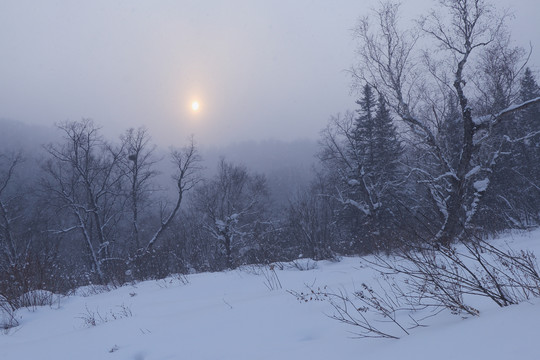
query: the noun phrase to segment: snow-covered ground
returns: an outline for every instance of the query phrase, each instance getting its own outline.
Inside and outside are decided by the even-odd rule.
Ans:
[[[0,335],[0,360],[41,359],[132,359],[136,360],[167,359],[395,359],[540,359],[540,300],[503,308],[482,302],[480,317],[468,318],[442,313],[427,320],[429,326],[416,328],[398,340],[386,339],[353,339],[355,328],[330,319],[333,309],[326,301],[300,302],[286,290],[305,292],[308,285],[316,288],[320,286],[351,292],[358,288],[362,282],[373,282],[373,271],[359,266],[360,258],[345,258],[338,262],[319,262],[314,270],[301,271],[291,266],[275,270],[283,288],[272,290],[267,278],[253,267],[226,272],[189,275],[187,285],[177,277],[159,281],[148,281],[91,296],[82,288],[77,296],[63,297],[55,306],[18,310],[20,326]],[[531,233],[509,236],[499,242],[507,242],[514,248],[528,248],[540,255],[540,230]]]

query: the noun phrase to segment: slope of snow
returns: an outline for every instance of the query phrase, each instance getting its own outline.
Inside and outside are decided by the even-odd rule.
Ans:
[[[540,359],[540,300],[500,309],[484,303],[479,317],[463,319],[459,316],[443,313],[429,320],[429,326],[413,329],[410,335],[397,340],[379,339],[353,339],[355,328],[328,318],[334,309],[325,301],[300,302],[286,290],[306,291],[306,285],[327,286],[352,292],[363,282],[370,282],[374,275],[372,270],[360,267],[358,258],[345,258],[339,262],[319,262],[316,269],[304,271],[291,267],[276,271],[283,289],[269,290],[265,276],[251,268],[218,273],[191,274],[187,284],[174,277],[159,281],[149,281],[90,296],[74,296],[62,298],[56,306],[20,310],[18,314],[21,325],[0,336],[0,360],[39,359],[130,359],[134,360],[177,359],[336,359],[354,358],[375,359]],[[497,240],[502,244],[507,243],[514,248],[528,248],[540,253],[540,230],[532,233],[511,236]],[[96,320],[96,327],[87,324],[93,313]]]

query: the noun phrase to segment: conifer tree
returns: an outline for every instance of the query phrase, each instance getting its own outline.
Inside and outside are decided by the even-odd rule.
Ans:
[[[398,177],[397,171],[399,164],[399,155],[402,151],[402,147],[397,136],[397,131],[392,118],[388,109],[386,101],[382,95],[379,98],[377,106],[377,110],[374,121],[374,155],[375,163],[374,170],[380,173],[385,178],[388,180],[394,180]]]
[[[540,89],[530,68],[526,68],[524,75],[521,81],[520,94],[520,100],[523,102],[540,97]],[[540,107],[538,104],[530,107],[524,110],[521,115],[522,127],[526,132],[532,134],[540,129]],[[538,134],[536,141],[538,144]],[[525,142],[530,143],[530,139]]]
[[[375,153],[375,125],[376,99],[372,89],[367,83],[363,88],[362,98],[355,102],[361,107],[356,110],[358,117],[356,118],[354,132],[354,139],[356,156],[358,156],[358,161],[364,168],[373,168],[375,165],[374,151]]]
[[[357,250],[361,252],[369,252],[389,247],[388,241],[398,238],[389,233],[389,229],[398,230],[396,218],[396,198],[399,194],[397,185],[400,180],[400,171],[399,158],[402,150],[391,115],[382,96],[377,101],[373,90],[368,84],[362,88],[362,97],[356,102],[360,107],[356,112],[356,116],[350,115],[343,118],[335,118],[326,130],[322,142],[324,147],[321,153],[321,160],[326,167],[330,178],[338,178],[335,187],[337,191],[336,197],[344,206],[337,220],[343,223],[357,243]]]
[[[525,139],[517,143],[516,150],[514,174],[519,180],[519,188],[518,193],[526,196],[523,200],[522,204],[528,217],[527,222],[530,225],[537,225],[540,220],[540,169],[538,165],[540,161],[540,105],[536,104],[526,109],[518,116],[519,128],[518,136]],[[524,102],[530,100],[540,97],[540,88],[530,68],[526,68],[520,84],[520,101]]]
[[[499,129],[499,141],[502,145],[504,155],[498,161],[492,177],[492,185],[484,206],[485,225],[493,228],[493,219],[497,219],[497,230],[502,230],[506,228],[524,228],[537,225],[540,220],[540,172],[537,165],[540,158],[540,108],[537,104],[525,109],[520,113],[506,120],[505,126]],[[527,67],[520,82],[519,97],[519,102],[525,102],[540,96],[540,90],[531,70]]]

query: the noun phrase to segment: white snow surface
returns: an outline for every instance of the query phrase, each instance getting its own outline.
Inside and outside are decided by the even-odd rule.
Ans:
[[[354,339],[355,328],[330,319],[333,309],[326,301],[300,302],[286,290],[306,291],[306,284],[353,292],[363,282],[373,282],[374,271],[360,266],[360,258],[344,258],[338,262],[318,261],[316,269],[301,271],[291,266],[276,271],[283,288],[270,290],[264,275],[250,268],[218,273],[189,274],[187,285],[173,277],[164,280],[142,282],[95,295],[63,297],[57,305],[18,310],[18,315],[21,326],[0,334],[0,360],[41,359],[75,359],[79,360],[112,359],[152,360],[163,359],[326,359],[440,359],[540,359],[540,300],[535,300],[501,309],[483,300],[474,305],[482,311],[479,317],[464,318],[444,312],[428,320],[429,326],[411,330],[411,335],[398,339]],[[530,249],[540,255],[540,230],[510,235],[496,241],[504,247],[507,243],[514,249]],[[89,312],[100,313],[106,321],[99,320],[96,326],[84,325]],[[132,316],[123,316],[122,306],[130,311]],[[77,293],[85,294],[85,288]]]
[[[486,179],[475,181],[473,185],[476,191],[478,192],[482,192],[486,191],[489,184],[489,180],[487,177]]]

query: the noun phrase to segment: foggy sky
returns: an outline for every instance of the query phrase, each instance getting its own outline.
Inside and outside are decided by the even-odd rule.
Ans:
[[[354,63],[354,43],[350,31],[359,16],[366,14],[376,1],[343,0],[245,1],[208,0],[178,1],[108,0],[86,1],[54,0],[0,0],[0,117],[43,125],[65,120],[94,119],[112,137],[130,127],[147,126],[156,142],[165,145],[180,144],[192,133],[201,145],[221,145],[246,140],[316,138],[331,114],[353,108],[355,96],[349,94],[350,79],[344,71]],[[538,19],[540,4],[537,0],[498,0],[502,7],[511,6],[516,18],[510,22],[516,44],[527,47],[530,41],[534,48],[530,66],[537,71],[540,64],[540,44]],[[429,0],[406,0],[402,7],[408,17],[414,17],[433,5]],[[196,98],[201,104],[201,111],[195,115],[189,105]]]

